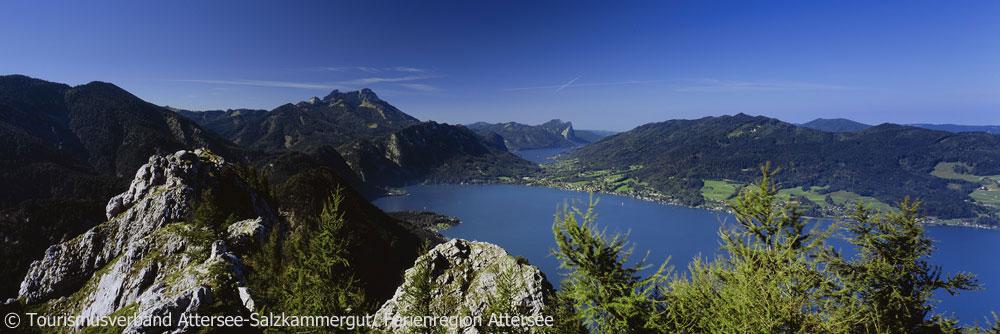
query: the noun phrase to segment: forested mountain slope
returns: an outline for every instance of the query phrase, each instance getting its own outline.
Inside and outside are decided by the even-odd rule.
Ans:
[[[564,159],[574,163],[582,170],[630,170],[629,176],[638,178],[663,193],[676,195],[678,200],[691,204],[700,204],[705,200],[701,193],[705,180],[728,180],[740,183],[752,182],[760,165],[770,161],[782,170],[780,178],[786,187],[797,187],[822,194],[844,191],[874,198],[886,203],[899,203],[906,195],[924,199],[929,214],[945,218],[991,218],[993,210],[990,203],[973,201],[969,194],[984,185],[968,178],[950,177],[941,171],[942,166],[961,166],[960,171],[949,171],[956,175],[985,176],[1000,174],[1000,137],[983,133],[952,133],[892,124],[883,124],[854,133],[831,133],[801,127],[774,119],[739,114],[734,116],[709,117],[693,120],[676,120],[647,124],[569,153]]]

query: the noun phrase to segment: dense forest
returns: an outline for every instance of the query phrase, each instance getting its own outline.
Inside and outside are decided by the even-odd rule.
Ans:
[[[701,191],[705,179],[720,179],[748,183],[754,179],[755,167],[769,161],[781,169],[783,186],[821,189],[821,193],[845,191],[875,198],[887,204],[899,203],[908,195],[918,195],[925,202],[928,215],[944,218],[980,219],[987,224],[997,219],[994,208],[970,200],[969,194],[982,184],[968,180],[942,178],[932,174],[940,162],[962,163],[970,168],[964,172],[973,175],[1000,175],[1000,137],[985,133],[952,133],[892,124],[879,125],[858,132],[832,133],[802,127],[765,117],[739,114],[734,116],[709,117],[695,120],[676,120],[647,124],[570,152],[562,158],[581,170],[629,170],[628,175],[649,183],[659,192],[673,196],[683,203],[696,205],[704,201]]]

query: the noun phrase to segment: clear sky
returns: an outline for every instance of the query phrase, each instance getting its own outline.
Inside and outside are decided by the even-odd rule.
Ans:
[[[0,7],[0,74],[17,73],[75,85],[95,80],[112,82],[151,102],[190,109],[268,108],[327,94],[330,90],[369,87],[391,103],[420,119],[457,123],[480,121],[513,121],[537,123],[553,118],[573,121],[577,128],[624,130],[647,122],[744,112],[800,122],[819,117],[844,117],[866,122],[1000,124],[1000,1],[597,1],[457,1],[453,2],[419,1],[279,1],[267,2],[241,1],[4,1]]]

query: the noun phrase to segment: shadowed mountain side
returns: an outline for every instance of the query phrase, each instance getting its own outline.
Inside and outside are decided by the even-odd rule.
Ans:
[[[198,122],[209,129],[248,149],[267,151],[294,150],[305,151],[325,145],[338,146],[362,138],[370,138],[384,135],[418,123],[417,119],[404,113],[387,102],[383,101],[372,90],[364,89],[359,91],[346,92],[334,91],[322,99],[316,98],[293,104],[289,103],[270,111],[241,109],[236,110],[196,112],[188,111],[179,111],[182,115]]]
[[[0,138],[5,145],[0,145],[0,182],[5,188],[0,194],[0,238],[5,241],[2,245],[3,255],[0,265],[9,269],[0,274],[0,294],[9,296],[16,287],[15,276],[23,274],[30,258],[37,257],[48,245],[81,232],[103,220],[102,208],[109,197],[125,189],[138,168],[156,153],[207,147],[230,159],[238,159],[242,154],[240,149],[209,131],[204,130],[195,123],[166,109],[144,101],[112,84],[97,82],[74,86],[50,82],[19,75],[0,76]]]
[[[446,183],[479,182],[490,182],[498,178],[519,178],[538,171],[537,166],[512,154],[487,143],[482,138],[465,127],[431,122],[425,122],[373,140],[362,140],[340,147],[346,161],[364,182],[380,185],[401,186],[418,182]]]

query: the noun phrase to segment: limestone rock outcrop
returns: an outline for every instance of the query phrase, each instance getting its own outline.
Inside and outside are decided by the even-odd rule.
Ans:
[[[20,286],[19,301],[28,304],[44,304],[48,310],[90,318],[114,314],[138,316],[123,333],[145,333],[151,329],[143,328],[143,316],[168,315],[176,319],[171,323],[178,327],[177,318],[210,305],[217,296],[240,296],[243,305],[252,305],[251,292],[246,290],[245,271],[238,249],[243,249],[254,239],[260,238],[277,219],[275,210],[244,181],[234,167],[220,157],[204,150],[178,152],[164,156],[153,156],[140,168],[127,191],[112,198],[107,205],[107,221],[70,240],[49,247],[42,259],[33,262]],[[222,187],[236,194],[234,198],[245,201],[243,215],[253,217],[228,226],[224,240],[216,240],[214,235],[205,233],[204,228],[188,223],[202,190],[211,187]],[[175,327],[164,332],[187,332],[187,328]]]
[[[446,328],[448,333],[477,333],[490,332],[484,328],[489,319],[491,309],[517,310],[515,316],[545,316],[554,300],[554,290],[542,272],[522,259],[511,256],[503,248],[489,243],[454,239],[437,246],[417,259],[414,266],[405,272],[405,280],[392,297],[375,314],[375,321],[385,332],[402,332],[407,328],[394,326],[393,318],[400,319],[419,315],[411,314],[410,310],[416,309],[411,293],[422,268],[429,269],[427,277],[431,282],[430,303],[431,316],[463,316],[475,319],[481,319],[481,323],[470,326],[455,326]],[[506,290],[510,295],[508,300],[498,299],[500,290]],[[542,327],[526,329],[531,333],[544,331]],[[492,305],[507,302],[511,305]]]

